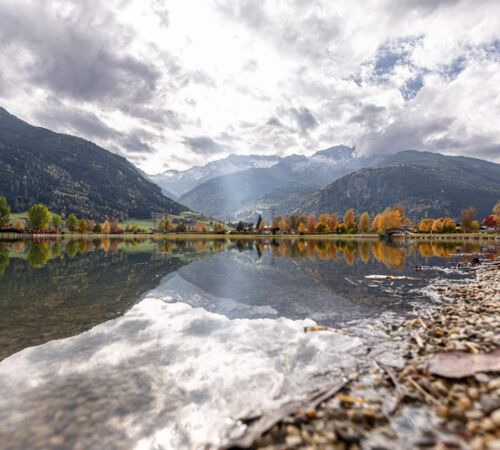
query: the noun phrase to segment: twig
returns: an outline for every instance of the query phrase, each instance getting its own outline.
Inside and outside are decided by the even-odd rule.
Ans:
[[[354,377],[350,376],[341,382],[328,389],[314,394],[310,397],[301,401],[291,401],[281,406],[280,408],[266,412],[259,416],[241,420],[247,423],[247,428],[241,437],[228,440],[225,445],[221,448],[226,450],[236,448],[250,448],[257,438],[261,436],[275,425],[280,422],[285,418],[289,416],[294,416],[304,410],[317,408],[322,403],[332,397],[345,387]]]
[[[424,395],[424,397],[432,402],[436,405],[439,405],[439,402],[431,395],[416,381],[412,378],[408,376],[408,379],[411,383],[420,393]]]

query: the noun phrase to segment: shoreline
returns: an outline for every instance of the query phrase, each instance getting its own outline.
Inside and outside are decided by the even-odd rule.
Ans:
[[[401,352],[392,362],[383,361],[372,355],[361,363],[358,372],[322,403],[311,408],[299,409],[271,423],[249,448],[271,450],[295,448],[335,449],[386,448],[448,448],[482,450],[500,450],[500,299],[500,258],[471,269],[475,271],[474,278],[430,283],[429,289],[440,296],[444,303],[428,311],[419,311],[416,318],[405,320],[398,328],[394,325],[386,330],[389,338]],[[223,448],[237,448],[240,438]],[[489,363],[484,363],[480,371],[478,361],[485,358]]]
[[[316,234],[294,235],[271,234],[265,235],[245,233],[220,234],[210,233],[146,233],[98,234],[85,233],[83,234],[76,233],[72,234],[67,233],[63,234],[37,234],[23,233],[19,234],[5,233],[0,233],[0,240],[37,239],[57,239],[62,240],[87,239],[135,239],[172,240],[187,239],[185,240],[200,239],[246,239],[250,240],[263,239],[286,239],[295,240],[299,239],[306,240],[312,239],[321,240],[380,240],[381,236],[377,234]],[[500,234],[496,233],[457,233],[455,234],[433,234],[399,235],[394,235],[394,240],[412,241],[425,240],[434,241],[438,240],[445,241],[500,241]]]

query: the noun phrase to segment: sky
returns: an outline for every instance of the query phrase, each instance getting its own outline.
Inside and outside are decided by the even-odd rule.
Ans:
[[[233,154],[306,154],[338,144],[354,146],[363,155],[390,153],[406,149],[430,150],[500,161],[500,1],[494,0],[106,0],[0,0],[0,105],[23,120],[58,131],[80,136],[122,155],[148,173],[158,173],[168,169],[185,169]]]

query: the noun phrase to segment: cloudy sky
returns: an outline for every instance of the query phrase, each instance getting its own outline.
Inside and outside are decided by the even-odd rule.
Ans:
[[[126,157],[151,174],[170,168],[182,169],[231,154],[305,154],[337,144],[355,145],[362,154],[383,153],[412,148],[481,157],[500,162],[500,1],[491,0],[106,0],[0,0],[0,105],[26,121],[60,131],[82,136]]]

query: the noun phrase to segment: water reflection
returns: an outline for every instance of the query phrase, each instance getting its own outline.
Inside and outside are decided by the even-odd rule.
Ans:
[[[77,255],[102,250],[106,254],[123,251],[144,250],[157,254],[167,255],[189,250],[195,253],[211,253],[234,249],[240,251],[255,250],[260,256],[269,251],[274,257],[326,261],[330,260],[337,261],[340,257],[350,267],[358,261],[366,264],[373,259],[384,264],[387,268],[403,269],[406,258],[416,254],[426,257],[448,258],[459,253],[465,255],[475,254],[482,252],[493,258],[500,253],[499,244],[487,244],[478,241],[472,242],[417,241],[397,245],[375,240],[315,240],[293,239],[243,240],[222,239],[214,240],[201,239],[187,240],[165,240],[108,238],[81,239],[58,241],[53,239],[41,240],[0,241],[0,277],[5,271],[9,262],[9,257],[18,257],[25,258],[30,266],[36,269],[42,268],[51,260],[56,259],[73,258]]]
[[[498,246],[479,243],[411,242],[398,246],[378,241],[338,241],[297,239],[223,240],[165,240],[81,239],[0,242],[0,359],[0,442],[12,449],[107,448],[194,448],[207,442],[217,443],[220,433],[228,427],[228,418],[286,400],[288,394],[298,395],[315,384],[336,381],[342,371],[351,369],[375,342],[363,340],[374,320],[386,311],[400,315],[412,310],[412,301],[427,301],[415,292],[445,265],[451,267],[479,252],[489,257],[499,254]],[[349,329],[349,333],[303,333],[308,320]],[[398,279],[372,279],[372,275],[399,275]],[[321,369],[325,378],[316,376]]]

